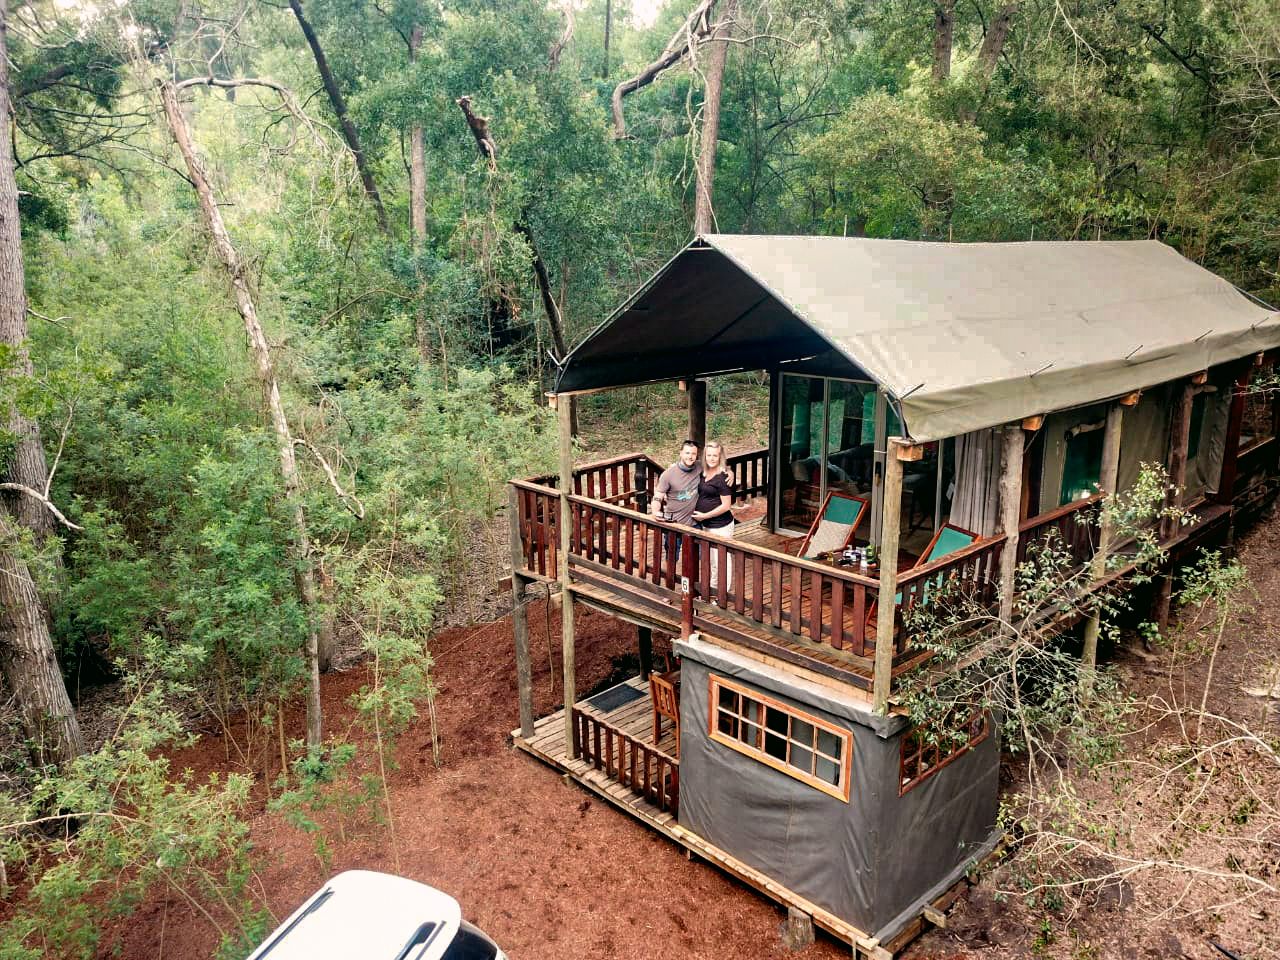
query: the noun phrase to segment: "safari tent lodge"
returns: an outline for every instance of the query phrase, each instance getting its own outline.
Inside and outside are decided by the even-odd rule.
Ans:
[[[931,659],[913,641],[906,612],[929,599],[930,584],[957,583],[991,607],[1012,604],[1017,564],[1048,537],[1058,537],[1080,569],[1125,571],[1100,525],[1084,522],[1108,493],[1128,488],[1147,461],[1162,464],[1197,523],[1158,530],[1172,563],[1196,546],[1220,541],[1273,495],[1280,448],[1272,393],[1255,386],[1270,376],[1280,342],[1280,315],[1158,241],[950,244],[854,238],[708,235],[687,245],[565,359],[554,389],[562,432],[559,475],[511,481],[509,489],[520,725],[515,744],[851,945],[855,956],[890,957],[946,908],[968,869],[996,844],[999,732],[990,717],[975,716],[947,751],[926,744],[894,701],[902,678]],[[732,456],[733,496],[759,518],[738,524],[733,540],[663,523],[648,512],[655,482],[666,464],[634,452],[587,464],[573,464],[565,396],[636,384],[679,381],[688,392],[692,430],[704,424],[706,378],[762,370],[769,381],[769,446]],[[636,629],[642,675],[582,701],[574,685],[574,604],[602,610]],[[538,580],[559,589],[562,598],[565,710],[535,719],[524,603]],[[651,632],[673,635],[679,670],[653,671]],[[878,547],[879,568],[841,565],[839,550],[848,544]],[[1168,578],[1154,600],[1157,616],[1168,616]]]

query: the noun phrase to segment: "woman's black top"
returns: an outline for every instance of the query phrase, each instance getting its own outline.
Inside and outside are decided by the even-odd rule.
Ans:
[[[709,512],[720,507],[722,497],[731,495],[731,490],[726,475],[722,472],[718,472],[708,479],[704,474],[699,483],[696,512]],[[698,522],[700,527],[706,529],[718,529],[732,523],[734,519],[731,512],[727,511],[714,517]]]

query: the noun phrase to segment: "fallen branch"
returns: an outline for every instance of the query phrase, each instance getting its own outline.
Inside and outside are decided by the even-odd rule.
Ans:
[[[353,494],[344,491],[340,485],[332,468],[324,457],[306,440],[299,438],[294,438],[293,442],[295,447],[300,446],[305,448],[312,453],[324,471],[331,486],[335,491],[346,508],[359,519],[363,520],[365,516],[365,508],[359,499]]]
[[[711,16],[716,0],[699,0],[698,4],[675,33],[659,57],[634,76],[619,83],[614,89],[611,100],[615,140],[626,138],[626,128],[622,105],[622,98],[652,83],[662,72],[680,61],[691,50],[709,39],[713,28]]]

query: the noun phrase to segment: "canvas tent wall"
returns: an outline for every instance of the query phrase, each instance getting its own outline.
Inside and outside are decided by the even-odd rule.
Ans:
[[[681,703],[681,825],[865,932],[887,940],[918,914],[921,906],[960,877],[967,865],[992,848],[997,838],[999,739],[994,733],[907,792],[899,796],[900,746],[909,726],[903,717],[875,715],[866,703],[762,665],[725,648],[695,638],[674,644],[682,664]],[[711,678],[725,678],[778,703],[830,723],[851,735],[849,798],[847,802],[711,738]]]
[[[768,367],[834,352],[848,364],[841,376],[879,383],[894,400],[911,439],[935,440],[1145,389],[1280,345],[1280,314],[1247,298],[1230,284],[1157,241],[1057,242],[957,244],[851,238],[712,235],[697,238],[570,354],[558,376],[557,390],[568,392]]]

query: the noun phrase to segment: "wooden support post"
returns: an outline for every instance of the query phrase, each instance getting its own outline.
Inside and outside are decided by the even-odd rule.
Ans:
[[[647,681],[653,669],[652,632],[650,628],[642,626],[637,626],[638,652],[641,680]]]
[[[559,529],[560,551],[557,565],[562,597],[561,611],[562,625],[562,683],[564,694],[564,711],[565,743],[572,754],[573,734],[573,709],[575,701],[575,636],[573,598],[570,589],[570,559],[572,516],[572,506],[569,499],[572,489],[573,458],[572,431],[572,405],[567,402],[556,403],[559,433],[559,488],[561,511]]]
[[[1099,490],[1106,498],[1111,498],[1117,491],[1124,404],[1120,401],[1112,404],[1108,409],[1104,434]],[[1104,576],[1111,540],[1114,532],[1108,501],[1103,499],[1097,546],[1089,567],[1090,585]],[[1097,656],[1097,644],[1100,631],[1100,612],[1094,612],[1085,625],[1082,663],[1089,672],[1096,668]]]
[[[678,585],[681,596],[681,638],[687,641],[693,633],[693,588],[698,569],[696,552],[698,548],[695,539],[687,530],[680,534],[681,554],[681,575]]]
[[[812,917],[799,908],[793,906],[788,908],[788,916],[783,925],[782,939],[784,947],[795,951],[802,950],[815,943],[815,935]]]
[[[512,568],[513,626],[519,712],[521,735],[525,740],[532,739],[534,732],[534,715],[532,685],[532,675],[526,593],[527,580],[519,572],[524,563],[519,516],[518,490],[513,486],[508,486],[508,517]]]
[[[687,382],[688,437],[696,442],[701,450],[706,441],[706,401],[707,385],[706,381],[694,379]]]
[[[1212,499],[1219,504],[1231,505],[1234,500],[1235,487],[1238,474],[1238,455],[1245,408],[1246,392],[1253,375],[1254,367],[1250,365],[1244,367],[1233,382],[1224,447],[1223,461],[1218,485]]]
[[[1020,423],[1004,426],[1001,461],[1001,476],[999,484],[1000,508],[1000,532],[1007,537],[1000,556],[1000,582],[999,617],[1006,630],[1010,628],[1012,622],[1018,549],[1024,445],[1024,427]]]
[[[1196,375],[1188,380],[1183,386],[1179,400],[1174,412],[1170,433],[1170,443],[1167,462],[1169,482],[1172,488],[1166,501],[1166,507],[1177,507],[1181,505],[1186,481],[1187,459],[1192,407],[1197,385],[1204,382],[1202,375]],[[1157,597],[1153,614],[1158,627],[1161,632],[1167,629],[1170,614],[1172,587],[1172,571],[1168,566],[1160,578]],[[1177,532],[1178,524],[1171,518],[1162,518],[1159,534],[1161,541],[1171,538]]]
[[[897,591],[897,563],[900,534],[903,461],[910,458],[912,447],[901,438],[890,438],[885,466],[880,551],[880,582],[878,596],[877,629],[874,655],[873,708],[876,712],[887,713],[892,684],[892,673],[897,606],[894,599]]]

